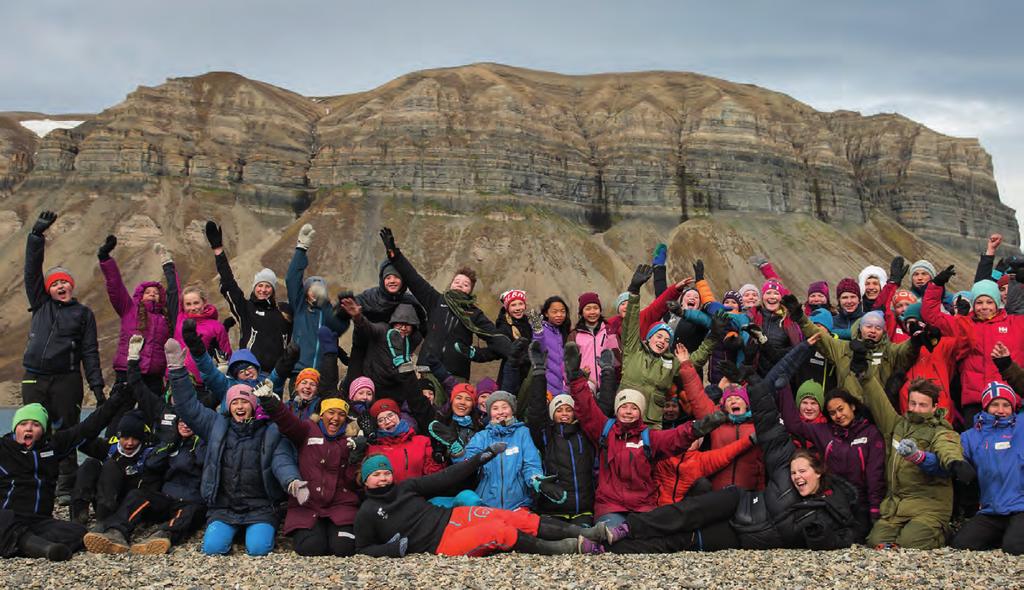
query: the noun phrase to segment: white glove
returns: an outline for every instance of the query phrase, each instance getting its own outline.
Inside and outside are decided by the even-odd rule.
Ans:
[[[306,250],[310,247],[313,237],[316,233],[311,224],[308,223],[303,225],[299,232],[297,242],[297,247]]]
[[[162,266],[173,263],[173,260],[171,254],[167,248],[161,243],[154,243],[153,247],[153,251],[160,257]]]
[[[186,352],[176,340],[170,337],[165,343],[164,347],[166,360],[168,369],[171,370],[184,367]]]
[[[253,391],[253,395],[260,399],[272,397],[280,399],[273,391],[273,383],[270,379],[266,379],[257,387]]]
[[[145,341],[143,336],[136,334],[130,337],[128,346],[127,359],[128,361],[139,360],[141,351]]]
[[[296,499],[299,505],[302,505],[308,501],[310,494],[307,481],[299,480],[296,479],[289,483],[288,488],[288,493]]]

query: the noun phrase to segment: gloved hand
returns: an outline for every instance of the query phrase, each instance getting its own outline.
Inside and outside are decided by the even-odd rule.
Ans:
[[[1003,342],[999,341],[994,345],[990,354],[993,362],[997,368],[1001,373],[1010,367],[1014,363],[1009,349]]]
[[[614,351],[611,349],[606,349],[601,352],[597,362],[602,372],[614,370],[616,368],[617,360]]]
[[[470,345],[464,345],[460,342],[456,342],[454,346],[455,350],[459,353],[464,355],[470,359],[472,359],[475,357],[477,350],[474,346]]]
[[[693,429],[695,436],[700,437],[708,434],[721,425],[726,424],[729,420],[728,416],[721,410],[716,411],[701,418],[693,421]]]
[[[153,248],[154,253],[160,258],[161,262],[161,267],[173,263],[173,258],[169,250],[161,243],[154,243]]]
[[[144,337],[138,334],[134,334],[130,339],[128,344],[127,359],[128,361],[139,360],[141,351],[144,345]]]
[[[539,371],[542,375],[546,370],[546,366],[547,354],[544,350],[540,341],[535,340],[530,342],[528,349],[528,355],[532,369]]]
[[[906,438],[899,441],[896,448],[897,454],[898,454],[905,459],[915,464],[919,464],[925,460],[925,453],[919,449],[915,440],[908,438]]]
[[[567,491],[560,485],[555,482],[556,476],[552,475],[549,476],[535,477],[530,481],[536,492],[543,495],[555,504],[563,504],[567,499]]]
[[[728,314],[721,311],[712,316],[711,325],[709,332],[709,337],[716,342],[721,342],[732,326],[732,321]]]
[[[520,364],[528,353],[528,347],[532,341],[524,336],[515,340],[512,344],[511,350],[508,358],[515,364]]]
[[[575,342],[569,341],[564,345],[564,365],[566,381],[570,383],[579,378],[586,376],[581,369],[581,354],[578,346]]]
[[[182,337],[189,351],[194,359],[199,357],[206,353],[206,347],[202,339],[197,332],[197,323],[193,318],[187,318],[182,325]]]
[[[223,241],[222,230],[220,226],[212,220],[208,220],[205,225],[205,235],[212,250],[213,249],[218,249],[223,247]]]
[[[539,311],[531,307],[526,313],[527,319],[533,333],[535,334],[539,334],[543,332],[543,319]]]
[[[729,382],[737,384],[742,383],[742,375],[740,369],[731,361],[725,359],[720,361],[719,361],[716,367],[721,375],[726,378]]]
[[[379,233],[389,258],[393,258],[399,250],[396,243],[392,230],[388,227],[382,227]]]
[[[705,269],[703,260],[699,259],[693,263],[694,277],[695,282],[699,282],[705,279]]]
[[[310,494],[308,487],[308,482],[296,479],[292,481],[288,484],[288,493],[297,500],[298,504],[301,505],[308,501]]]
[[[408,547],[408,543],[409,541],[408,537],[402,537],[400,533],[395,533],[389,540],[387,544],[396,544],[398,551],[398,557],[405,557]]]
[[[428,426],[427,430],[431,437],[449,450],[450,457],[459,457],[463,454],[465,449],[463,443],[459,440],[458,429],[453,425],[449,426],[434,419]]]
[[[97,255],[100,261],[104,261],[109,259],[111,253],[115,248],[117,244],[117,238],[113,235],[108,235],[105,240],[104,244],[98,249]]]
[[[768,263],[768,259],[760,254],[756,254],[748,258],[748,262],[755,266],[755,267],[759,269],[763,266]]]
[[[171,370],[185,367],[184,366],[186,353],[181,347],[179,343],[173,338],[169,338],[164,345],[165,356],[168,369]]]
[[[224,327],[225,331],[228,332],[237,325],[237,321],[233,316],[229,316],[221,322]]]
[[[297,248],[304,250],[308,250],[312,243],[313,238],[316,232],[311,224],[307,223],[301,227],[297,238]]]
[[[950,265],[933,277],[932,282],[933,284],[944,287],[951,278],[956,275],[955,267],[954,265]]]
[[[496,456],[504,452],[507,448],[507,443],[499,441],[491,444],[482,452],[480,454],[481,461],[485,463],[491,460]]]
[[[994,266],[994,270],[1006,275],[1010,268],[1010,262],[1005,258],[1000,258]]]
[[[957,480],[966,485],[971,484],[975,479],[977,475],[975,468],[971,464],[966,461],[958,460],[949,464],[950,471]]]
[[[349,456],[349,464],[359,464],[364,459],[368,446],[368,439],[364,436],[358,436],[354,437],[349,437],[346,444],[350,451]]]
[[[891,261],[889,273],[888,282],[892,283],[899,286],[909,270],[909,265],[906,264],[903,257],[897,256]]]
[[[941,331],[937,327],[931,326],[926,326],[911,335],[911,340],[914,345],[918,347],[924,347],[931,353],[942,337]]]
[[[292,374],[293,370],[301,355],[301,350],[298,344],[293,340],[287,346],[278,360],[275,366],[275,371],[279,377],[283,378]]]
[[[1011,256],[1008,262],[1009,268],[1007,274],[1013,275],[1018,282],[1024,282],[1024,258],[1013,256]]]
[[[850,363],[850,369],[855,375],[859,377],[865,374],[868,369],[868,352],[866,347],[862,341],[854,339],[850,341],[850,348],[852,353],[852,357]]]
[[[956,315],[963,316],[969,316],[972,310],[971,306],[971,302],[964,297],[957,297],[955,304]]]
[[[653,276],[653,269],[650,265],[644,264],[640,264],[636,268],[629,285],[628,290],[629,293],[638,295],[642,286]]]
[[[266,379],[252,390],[253,395],[262,403],[264,399],[272,397],[279,399],[273,390],[273,383],[270,379]]]
[[[804,316],[804,312],[802,306],[796,296],[792,294],[787,294],[782,297],[781,302],[782,306],[786,309],[788,316],[795,322],[799,322]]]
[[[663,243],[659,243],[654,250],[652,260],[652,265],[657,266],[665,266],[667,259],[667,245]]]
[[[678,300],[672,300],[666,302],[666,308],[670,314],[680,317],[684,316],[683,315],[683,311],[681,305]]]
[[[96,407],[98,408],[102,406],[107,400],[102,386],[91,388],[91,390],[96,400]]]
[[[38,236],[43,236],[46,230],[51,227],[58,217],[57,213],[48,210],[41,213],[34,224],[31,233],[32,233]]]

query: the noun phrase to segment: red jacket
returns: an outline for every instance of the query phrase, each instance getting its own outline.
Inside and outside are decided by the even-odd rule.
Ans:
[[[1003,342],[1009,349],[1013,359],[1024,358],[1024,316],[1009,315],[1001,308],[994,317],[986,321],[979,321],[973,313],[970,317],[946,315],[941,311],[944,288],[930,283],[926,290],[922,306],[922,315],[925,322],[940,329],[944,337],[955,337],[965,333],[969,339],[967,344],[968,350],[960,366],[961,384],[961,407],[980,403],[981,392],[988,382],[1002,380],[1000,373],[990,358],[991,352],[996,342]]]
[[[900,391],[900,413],[904,414],[907,409],[909,383],[918,377],[933,380],[940,388],[938,406],[947,409],[946,419],[952,424],[960,421],[960,415],[954,405],[950,395],[951,379],[958,365],[969,353],[971,340],[961,324],[957,323],[955,327],[959,334],[955,336],[944,336],[931,353],[924,347],[919,348],[918,361],[907,371],[906,380]]]
[[[416,434],[411,430],[394,437],[378,435],[375,443],[369,445],[366,455],[381,454],[386,456],[392,465],[395,484],[405,480],[430,474],[440,471],[443,467],[435,462],[432,456],[431,440],[424,436]]]
[[[708,451],[688,451],[684,454],[671,457],[658,462],[655,467],[655,479],[658,486],[658,505],[665,505],[681,501],[697,479],[716,473],[733,462],[737,456],[744,453],[754,445],[748,437],[733,442],[722,448]]]
[[[642,420],[626,425],[616,420],[602,446],[601,442],[602,434],[608,419],[600,410],[585,378],[579,378],[570,383],[570,392],[575,401],[576,415],[584,433],[598,449],[599,457],[598,481],[594,510],[595,516],[616,512],[646,512],[658,507],[657,496],[658,489],[654,479],[653,461],[683,452],[696,440],[692,427],[692,421],[668,430],[649,430],[650,449],[645,452],[642,431],[647,429]],[[646,457],[650,452],[651,460]]]
[[[350,450],[345,435],[329,439],[321,429],[320,423],[301,419],[294,415],[284,403],[268,404],[270,417],[277,425],[281,433],[293,442],[298,451],[298,463],[300,476],[308,483],[309,499],[303,506],[290,496],[283,530],[285,534],[298,530],[312,528],[318,518],[330,518],[335,525],[353,525],[360,501],[355,491],[355,475],[360,465],[348,463]]]
[[[763,490],[765,486],[765,470],[761,447],[754,446],[736,458],[731,467],[720,470],[711,478],[713,490],[719,490],[731,485],[750,490]],[[681,364],[680,375],[684,384],[683,395],[687,396],[693,415],[697,418],[701,418],[714,412],[718,409],[704,391],[701,380],[695,371],[690,361]],[[724,424],[710,433],[712,449],[723,449],[735,441],[749,440],[749,436],[755,432],[752,420],[739,424]]]

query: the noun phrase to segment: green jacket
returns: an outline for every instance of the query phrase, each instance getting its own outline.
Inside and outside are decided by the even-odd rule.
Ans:
[[[917,361],[917,350],[910,340],[894,345],[883,331],[882,337],[876,344],[863,339],[868,348],[868,359],[870,365],[877,365],[879,381],[884,385],[894,372],[906,372]],[[835,365],[837,383],[844,383],[849,374],[852,355],[849,341],[833,338],[820,338],[816,346],[823,356]],[[798,323],[805,337],[809,338],[820,331],[804,314]],[[856,323],[853,328],[855,339],[861,340]]]
[[[619,385],[619,389],[635,389],[644,395],[646,402],[644,421],[650,429],[661,430],[663,409],[666,397],[672,385],[673,379],[680,369],[680,363],[669,350],[660,355],[653,352],[639,333],[639,294],[630,294],[622,327],[622,377]]]
[[[880,508],[882,518],[907,517],[928,514],[946,521],[951,517],[953,501],[953,487],[951,478],[928,475],[917,465],[903,458],[894,450],[899,441],[908,438],[914,439],[919,449],[936,455],[942,468],[948,471],[951,463],[963,460],[961,439],[945,419],[945,409],[940,408],[930,415],[909,414],[902,416],[896,413],[877,378],[873,376],[859,382],[851,376],[845,382],[846,387],[854,397],[861,399],[870,411],[887,445],[886,481],[888,490]]]

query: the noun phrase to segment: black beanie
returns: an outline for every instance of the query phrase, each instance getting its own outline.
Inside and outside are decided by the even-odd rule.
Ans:
[[[130,412],[123,415],[118,425],[118,429],[117,434],[118,438],[132,437],[141,440],[146,439],[146,426],[144,420],[135,412]]]

